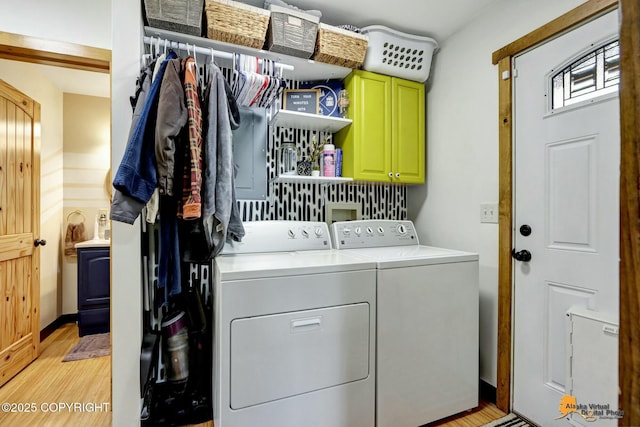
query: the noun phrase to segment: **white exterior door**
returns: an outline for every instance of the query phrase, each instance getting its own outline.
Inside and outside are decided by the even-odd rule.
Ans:
[[[566,425],[559,411],[560,400],[570,392],[566,384],[568,360],[565,328],[568,310],[575,305],[618,317],[619,279],[618,275],[619,241],[619,106],[615,84],[589,100],[577,98],[578,103],[560,108],[552,108],[552,98],[565,93],[554,89],[553,77],[579,59],[610,42],[617,40],[618,14],[616,10],[515,58],[514,99],[515,150],[514,171],[514,322],[513,410],[542,426]],[[560,78],[556,83],[565,83],[579,95],[580,84],[588,91],[590,72],[603,64],[594,60],[592,69],[584,64],[570,71],[567,79]],[[576,402],[582,404],[605,402]]]

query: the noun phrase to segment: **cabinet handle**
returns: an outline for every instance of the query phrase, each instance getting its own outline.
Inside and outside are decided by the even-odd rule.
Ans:
[[[400,173],[396,173],[396,178],[400,178]]]
[[[389,172],[388,175],[390,178],[393,178],[393,172]]]

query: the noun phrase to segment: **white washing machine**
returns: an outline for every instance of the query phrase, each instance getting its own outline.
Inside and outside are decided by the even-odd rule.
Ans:
[[[250,427],[261,426],[294,427],[370,427],[374,425],[375,385],[375,322],[376,316],[375,263],[352,257],[331,249],[329,230],[325,223],[281,221],[245,222],[246,235],[241,243],[227,244],[222,254],[214,259],[214,422],[217,427]]]
[[[479,369],[479,317],[478,254],[420,245],[413,223],[409,221],[360,220],[332,224],[332,233],[335,247],[344,253],[375,262],[377,266],[377,315],[376,426],[381,427],[416,427],[476,407],[478,403]]]

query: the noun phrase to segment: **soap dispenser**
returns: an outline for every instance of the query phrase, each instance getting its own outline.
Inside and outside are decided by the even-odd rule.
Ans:
[[[98,238],[104,240],[109,238],[108,235],[107,230],[108,224],[106,212],[102,211],[99,213],[98,226]]]

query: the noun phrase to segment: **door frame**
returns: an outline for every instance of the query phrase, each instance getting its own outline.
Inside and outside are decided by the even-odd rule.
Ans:
[[[513,277],[511,256],[513,224],[513,198],[512,175],[513,133],[511,64],[514,56],[564,32],[577,25],[619,7],[622,12],[622,21],[620,37],[621,53],[620,114],[621,134],[620,195],[620,273],[619,407],[624,410],[624,418],[619,421],[620,425],[640,425],[640,324],[636,321],[640,315],[640,255],[640,198],[638,192],[640,181],[640,130],[637,126],[637,119],[640,115],[640,59],[632,54],[640,49],[638,38],[640,31],[640,7],[636,0],[590,0],[563,15],[496,51],[492,54],[492,63],[498,66],[499,106],[498,112],[499,128],[499,223],[498,246],[498,335],[496,403],[501,410],[509,412],[511,404],[512,338],[512,303]]]
[[[0,32],[0,58],[5,59],[60,67],[81,70],[105,73],[110,73],[111,67],[111,50],[52,40],[4,32]]]

